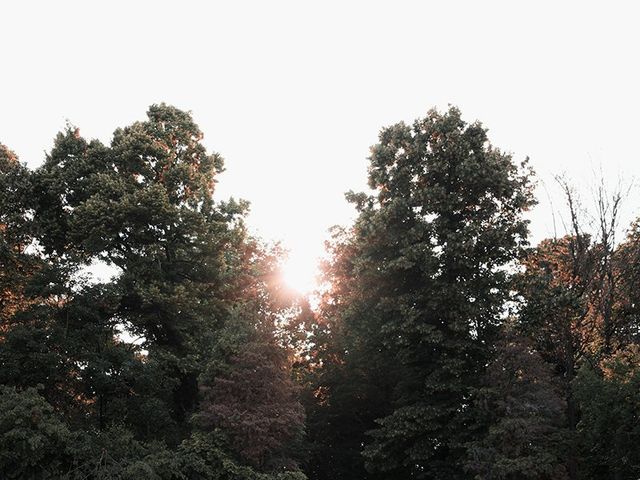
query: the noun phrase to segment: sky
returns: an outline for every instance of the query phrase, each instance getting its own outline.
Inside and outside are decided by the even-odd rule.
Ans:
[[[330,225],[349,225],[355,213],[344,199],[344,191],[366,189],[367,156],[382,127],[424,116],[431,107],[459,106],[466,121],[480,120],[488,129],[492,143],[518,160],[528,157],[538,176],[539,204],[530,215],[533,242],[561,231],[562,200],[552,177],[562,173],[577,186],[588,207],[592,185],[601,171],[609,184],[631,185],[640,175],[638,140],[640,101],[639,30],[636,26],[640,9],[634,2],[392,1],[199,1],[90,1],[4,2],[0,7],[0,139],[32,167],[38,166],[67,120],[79,127],[83,136],[108,142],[114,129],[144,118],[147,107],[163,101],[192,112],[205,135],[204,145],[225,157],[227,171],[220,176],[216,194],[220,200],[232,196],[249,200],[253,206],[248,221],[252,231],[269,241],[280,241],[291,251],[288,272],[292,285],[305,290],[312,285],[315,267]],[[622,218],[627,222],[638,215],[639,185],[631,188]]]

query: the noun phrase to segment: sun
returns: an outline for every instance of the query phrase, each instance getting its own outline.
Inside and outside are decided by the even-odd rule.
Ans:
[[[286,259],[281,268],[282,277],[286,285],[299,293],[305,294],[310,293],[317,288],[317,259],[311,255],[305,255],[295,252],[290,252],[289,257]]]

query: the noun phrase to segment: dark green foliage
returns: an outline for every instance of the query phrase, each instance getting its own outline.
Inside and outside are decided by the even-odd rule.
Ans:
[[[212,363],[230,372],[251,354],[233,339],[234,313],[255,301],[247,289],[261,283],[264,249],[247,235],[242,218],[247,209],[246,202],[215,203],[212,197],[216,174],[222,170],[222,158],[216,154],[208,154],[201,142],[203,135],[188,113],[163,104],[150,107],[147,120],[116,131],[110,145],[85,140],[73,126],[58,135],[44,164],[33,173],[20,165],[10,150],[0,148],[0,204],[2,324],[0,330],[0,383],[21,389],[41,402],[52,424],[65,430],[49,457],[45,447],[38,466],[55,478],[84,479],[182,479],[301,478],[293,463],[283,464],[270,460],[268,476],[246,465],[251,462],[234,447],[236,436],[232,425],[217,417],[194,433],[191,419],[201,399],[200,378]],[[257,449],[261,440],[274,458],[289,458],[289,443],[301,435],[303,418],[295,387],[289,378],[287,353],[278,342],[275,321],[290,300],[282,299],[282,307],[267,299],[253,309],[242,327],[247,335],[262,340],[251,345],[267,345],[247,368],[265,359],[273,361],[254,402],[269,406],[270,380],[294,415],[270,420],[281,428],[254,440]],[[83,270],[101,264],[112,269],[113,279],[98,284],[83,278]],[[195,448],[212,435],[217,441]],[[263,420],[259,412],[253,417],[256,424]],[[40,395],[27,388],[39,385]],[[276,265],[276,254],[269,260]]]
[[[288,291],[279,277],[280,247],[268,248],[249,235],[244,224],[247,202],[214,201],[214,185],[224,163],[219,155],[206,153],[199,128],[188,113],[164,104],[151,106],[145,120],[116,130],[109,144],[84,139],[73,126],[58,134],[44,164],[32,172],[0,144],[0,477],[10,479],[305,480],[305,471],[313,480],[491,480],[636,479],[640,474],[638,315],[639,230],[635,224],[623,244],[615,246],[615,219],[600,218],[600,233],[584,234],[565,183],[573,231],[561,239],[546,240],[526,252],[527,222],[521,217],[533,202],[529,168],[491,146],[480,123],[466,124],[456,108],[383,129],[370,155],[369,184],[373,192],[346,195],[359,212],[353,227],[334,230],[323,272],[325,281],[317,309]],[[600,192],[600,215],[617,211],[620,195],[609,204]],[[93,280],[84,273],[96,268],[110,269],[111,279]]]
[[[520,215],[533,203],[527,170],[516,166],[509,157],[489,145],[485,130],[478,124],[467,125],[454,107],[443,115],[433,111],[411,126],[400,124],[384,129],[372,151],[369,182],[376,195],[350,194],[360,213],[353,230],[340,242],[328,273],[334,291],[329,291],[324,321],[336,354],[322,357],[324,369],[343,373],[326,373],[328,382],[317,387],[327,392],[326,408],[344,410],[337,423],[352,421],[351,411],[363,412],[349,439],[351,456],[363,443],[368,470],[385,478],[465,478],[460,466],[472,419],[469,410],[470,392],[483,373],[508,292],[508,274],[505,267],[514,261],[526,239],[527,225]],[[330,383],[334,378],[359,392],[341,405],[340,386]],[[327,463],[342,450],[343,443],[325,446]]]
[[[103,431],[86,431],[76,432],[69,443],[66,452],[69,459],[69,465],[62,478],[70,480],[91,479],[100,480],[124,480],[134,478],[141,478],[157,480],[176,480],[184,478],[181,473],[183,466],[179,456],[165,447],[162,443],[143,443],[136,440],[130,432],[121,427],[112,427]]]
[[[292,341],[287,325],[288,312],[291,308],[291,299],[283,289],[277,274],[277,251],[265,251],[259,244],[248,242],[243,255],[251,257],[252,272],[244,275],[242,300],[236,304],[224,328],[220,331],[207,369],[201,377],[202,400],[196,418],[196,424],[205,430],[217,426],[226,432],[234,454],[259,472],[296,472],[299,454],[291,448],[298,446],[304,430],[304,410],[299,400],[298,389],[293,381],[289,354],[293,352],[289,343],[281,344],[282,337]]]
[[[633,480],[640,475],[640,424],[638,420],[640,416],[640,353],[636,344],[616,355],[605,363],[603,369],[594,369],[585,364],[580,370],[574,382],[575,395],[581,411],[581,418],[577,428],[582,449],[583,467],[582,477],[592,479]]]
[[[344,313],[370,318],[374,310],[371,297],[362,294],[359,283],[351,280],[356,278],[354,263],[354,244],[349,242],[344,231],[334,230],[334,242],[330,246],[331,261],[324,266],[325,276],[330,288],[323,296],[319,311],[316,315],[306,312],[312,342],[305,353],[308,359],[304,364],[306,369],[302,379],[305,389],[305,406],[307,411],[308,455],[305,471],[314,479],[366,479],[375,477],[365,470],[362,452],[366,432],[376,427],[375,420],[387,414],[389,410],[390,396],[397,372],[394,360],[387,350],[378,347],[382,341],[381,333],[374,322],[346,323],[352,318]]]
[[[482,416],[487,429],[479,439],[467,445],[467,467],[476,479],[492,479],[515,480],[519,479],[556,480],[567,478],[565,466],[567,433],[564,415],[566,406],[558,380],[554,375],[553,368],[544,362],[539,354],[524,340],[509,329],[499,343],[497,354],[487,369],[484,385],[474,396],[477,416]]]
[[[23,309],[27,302],[25,289],[27,285],[29,277],[41,267],[41,260],[26,251],[33,238],[32,223],[29,218],[31,213],[29,203],[31,189],[30,172],[20,163],[15,154],[0,143],[0,322],[4,325],[12,321],[13,317]]]
[[[224,438],[220,433],[195,434],[173,451],[160,442],[145,443],[135,440],[132,433],[121,427],[113,427],[103,431],[90,430],[73,432],[54,414],[53,409],[33,388],[20,392],[8,387],[0,387],[0,472],[2,478],[28,480],[62,479],[69,480],[127,480],[135,478],[154,480],[304,480],[304,475],[296,471],[275,473],[271,475],[262,474],[240,464],[230,456]]]
[[[226,453],[225,442],[218,433],[214,432],[209,434],[203,434],[197,433],[181,444],[178,453],[183,466],[182,472],[185,479],[194,480],[305,480],[306,476],[298,471],[287,471],[268,474],[260,473],[250,467],[241,465]]]
[[[166,429],[172,422],[185,423],[197,403],[198,358],[207,348],[199,342],[221,326],[226,311],[224,250],[235,248],[231,242],[242,242],[242,237],[232,231],[230,222],[242,212],[242,207],[233,204],[214,206],[212,199],[214,175],[223,166],[220,156],[207,154],[201,143],[202,134],[188,114],[166,105],[150,107],[147,120],[116,131],[109,148],[95,141],[87,142],[72,127],[57,136],[53,150],[44,165],[35,173],[36,212],[44,250],[73,262],[104,261],[117,267],[121,273],[106,292],[76,294],[80,303],[85,295],[91,295],[86,313],[80,312],[83,324],[77,333],[82,337],[93,336],[92,351],[83,351],[77,361],[88,364],[83,374],[85,386],[95,397],[101,426],[105,425],[108,402],[133,388],[133,377],[122,377],[135,370],[145,378],[145,369],[153,376],[162,373],[162,389],[173,391],[169,398],[159,393],[153,403],[163,403],[157,411],[170,413],[172,421],[150,422]],[[136,348],[123,349],[111,340],[124,326],[132,336],[144,338],[149,362],[140,363],[140,358],[126,359]],[[98,319],[99,311],[91,312],[93,306],[108,302],[107,295],[115,295],[115,303]],[[139,412],[120,411],[127,418],[139,418]],[[75,303],[64,307],[67,316],[72,315]],[[92,317],[92,327],[85,324]],[[124,407],[122,400],[115,407]]]
[[[53,408],[33,388],[20,392],[10,387],[0,386],[0,477],[8,479],[59,479],[65,466],[65,450],[71,438],[70,432],[66,425],[53,415]]]
[[[29,207],[29,196],[31,188],[30,173],[24,165],[20,164],[16,155],[5,146],[0,143],[0,232],[2,240],[3,253],[6,254],[5,249],[11,246],[16,247],[22,246],[24,248],[31,237],[32,233],[29,228],[30,224],[28,217]]]

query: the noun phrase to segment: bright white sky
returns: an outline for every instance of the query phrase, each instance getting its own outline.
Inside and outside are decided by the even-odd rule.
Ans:
[[[331,225],[348,223],[354,213],[343,197],[344,191],[365,189],[368,147],[375,143],[380,127],[422,116],[432,106],[458,105],[468,121],[479,119],[488,127],[493,144],[521,159],[527,156],[555,199],[552,174],[564,172],[578,184],[587,185],[601,168],[611,180],[637,178],[640,171],[638,147],[640,92],[638,8],[634,2],[392,1],[279,1],[183,2],[142,1],[78,2],[4,2],[0,9],[0,139],[32,167],[40,164],[66,119],[80,127],[83,135],[108,142],[113,129],[143,118],[148,105],[163,101],[191,111],[205,134],[205,145],[225,156],[227,171],[219,179],[218,198],[241,197],[253,202],[249,223],[264,239],[280,239],[291,249],[291,281],[304,289],[312,280],[315,263]],[[543,188],[539,190],[540,205],[532,215],[534,240],[553,234],[550,203]],[[629,200],[626,220],[637,213],[638,186]]]

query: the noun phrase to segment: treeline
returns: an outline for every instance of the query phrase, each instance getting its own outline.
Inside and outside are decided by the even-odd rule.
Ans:
[[[58,134],[42,166],[29,171],[7,147],[0,145],[0,479],[314,480],[635,479],[640,477],[640,364],[639,333],[640,227],[632,224],[625,239],[616,241],[621,194],[597,190],[595,221],[588,221],[569,183],[562,183],[567,203],[566,234],[531,247],[525,213],[535,204],[532,170],[491,145],[480,123],[466,124],[456,108],[383,129],[370,157],[369,193],[348,193],[359,214],[353,226],[334,229],[323,268],[323,283],[313,307],[283,286],[278,271],[283,252],[249,235],[245,226],[246,202],[216,200],[213,187],[224,160],[202,147],[202,133],[189,114],[163,104],[150,107],[147,120],[116,130],[109,145],[87,140],[73,126]],[[86,272],[106,264],[115,275],[97,283]]]

